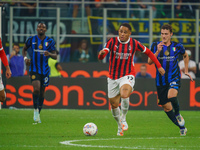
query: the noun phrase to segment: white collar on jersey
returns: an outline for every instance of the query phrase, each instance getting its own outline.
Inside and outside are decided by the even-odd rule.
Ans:
[[[129,39],[125,42],[121,42],[119,38],[119,35],[117,38],[119,42],[123,44],[127,44],[130,40],[130,36]]]

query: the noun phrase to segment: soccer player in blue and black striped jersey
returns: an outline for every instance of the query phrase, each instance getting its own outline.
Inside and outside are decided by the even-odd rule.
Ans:
[[[34,116],[33,118],[36,123],[41,123],[40,116],[40,111],[41,111],[44,99],[44,95],[45,87],[47,87],[49,83],[49,79],[50,69],[48,65],[48,60],[50,57],[54,59],[57,59],[57,55],[54,40],[45,35],[45,33],[47,30],[46,25],[43,23],[39,23],[37,26],[37,35],[33,36],[30,36],[26,41],[22,51],[24,58],[25,63],[29,66],[29,71],[31,79],[32,84],[34,89],[33,92],[33,98],[34,112]],[[30,59],[26,58],[27,52],[27,51],[30,47]]]
[[[173,34],[171,25],[167,24],[166,24],[161,27],[161,35],[162,41],[160,42],[153,42],[151,46],[151,50],[157,58],[165,70],[166,71],[164,76],[161,76],[157,69],[156,80],[156,85],[158,96],[158,104],[162,106],[165,112],[171,121],[180,128],[180,135],[185,136],[187,131],[187,128],[185,128],[185,122],[183,118],[179,112],[179,105],[177,97],[180,86],[180,75],[181,77],[180,70],[178,64],[178,56],[179,54],[183,56],[183,58],[185,65],[185,75],[189,76],[192,81],[191,77],[188,73],[188,65],[189,59],[188,55],[185,51],[185,49],[183,45],[182,44],[171,41],[171,38]],[[149,57],[148,59],[148,63],[152,65],[153,62]]]

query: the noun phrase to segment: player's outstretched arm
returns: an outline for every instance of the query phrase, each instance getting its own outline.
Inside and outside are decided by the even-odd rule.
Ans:
[[[57,59],[57,55],[56,51],[52,51],[51,53],[47,51],[44,51],[44,56],[49,56],[53,59]]]
[[[184,55],[183,53],[183,57],[185,68],[185,72],[184,70],[185,75],[187,75],[190,79],[192,82],[193,80],[191,76],[188,72],[188,69],[189,57],[186,51]]]
[[[165,71],[156,57],[147,47],[146,50],[145,54],[148,55],[149,58],[154,62],[157,67],[160,74],[163,75],[165,74]]]
[[[6,67],[5,65],[6,71],[6,77],[8,80],[11,76],[12,75],[9,65],[7,65]]]
[[[25,43],[24,46],[22,50],[22,54],[24,58],[24,61],[27,66],[30,66],[31,62],[31,60],[26,57],[27,55],[27,49],[28,49]]]
[[[99,61],[100,60],[104,59],[106,55],[107,55],[109,51],[106,49],[104,49],[100,51],[98,57]]]
[[[11,76],[11,72],[8,62],[4,49],[2,45],[2,42],[0,37],[0,57],[6,69],[6,78],[10,78]]]
[[[163,67],[159,67],[161,68],[158,68],[159,73],[163,76],[165,73],[165,71]]]
[[[156,58],[157,58],[159,54],[163,47],[163,44],[165,43],[161,42],[157,45],[157,50],[155,54],[154,54]],[[153,60],[152,61],[149,57],[148,60],[148,64],[150,65],[154,63]]]

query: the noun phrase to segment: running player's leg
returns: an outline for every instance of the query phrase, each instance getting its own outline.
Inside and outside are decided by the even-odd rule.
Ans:
[[[0,102],[4,102],[6,99],[6,93],[4,89],[4,85],[3,84],[1,76],[0,79]]]
[[[45,87],[41,87],[40,90],[39,104],[38,106],[39,110],[39,114],[38,117],[39,115],[38,119],[39,117],[38,121],[39,119],[38,123],[41,123],[40,114],[43,104],[44,100],[44,95]]]
[[[129,97],[127,98],[121,98],[121,110],[122,114],[121,112],[121,119],[123,131],[124,129],[125,131],[128,130],[128,125],[126,121],[126,116],[128,112],[129,106]]]
[[[168,117],[173,123],[179,127],[181,126],[179,125],[177,120],[175,116],[175,114],[173,110],[173,108],[171,104],[171,102],[167,102],[166,104],[162,105],[163,108]]]
[[[133,91],[133,87],[135,83],[135,79],[134,76],[130,75],[128,76],[123,77],[123,78],[120,83],[120,89],[121,103],[121,107],[122,113],[121,117],[122,125],[123,130],[128,130],[128,125],[126,121],[126,117],[129,107],[129,97],[132,91]]]
[[[128,84],[124,84],[120,89],[121,101],[121,107],[122,113],[121,117],[122,127],[123,130],[128,130],[128,124],[126,120],[126,116],[129,108],[129,97],[132,91],[132,87]]]
[[[44,99],[44,97],[45,87],[41,87],[40,91],[39,104],[39,113],[40,113],[43,105]]]
[[[41,84],[40,81],[40,76],[38,74],[34,74],[34,72],[31,76],[31,79],[33,87],[33,98],[34,112],[34,116],[33,118],[35,122],[38,122],[39,120],[39,105],[40,89]]]
[[[108,83],[108,95],[109,101],[111,105],[111,110],[112,114],[118,125],[118,128],[117,135],[122,136],[123,136],[123,132],[120,119],[120,111],[119,106],[120,98],[119,91],[120,93],[119,89],[119,85],[118,80],[113,80],[109,78],[107,79]]]
[[[4,89],[2,90],[0,90],[0,102],[4,102],[6,98],[6,94]]]
[[[168,92],[168,96],[169,102],[170,100],[172,104],[174,109],[175,110],[174,115],[179,125],[180,130],[180,134],[184,136],[185,135],[186,135],[187,130],[184,125],[185,125],[185,121],[179,112],[179,106],[177,98],[178,92],[178,87],[175,86],[174,88],[170,88]]]
[[[120,99],[120,95],[118,95],[112,98],[109,98],[109,101],[111,105],[111,110],[112,114],[118,125],[118,130],[117,135],[122,136],[123,136],[123,132],[120,119],[120,112],[119,105]]]

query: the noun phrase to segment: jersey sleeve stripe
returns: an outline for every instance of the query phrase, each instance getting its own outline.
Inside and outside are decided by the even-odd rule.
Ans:
[[[107,50],[108,52],[111,51],[107,48],[104,48],[103,50]]]
[[[2,48],[4,47],[0,48],[0,51],[4,49]]]
[[[144,45],[144,49],[142,53],[145,53],[146,51],[146,47]]]

